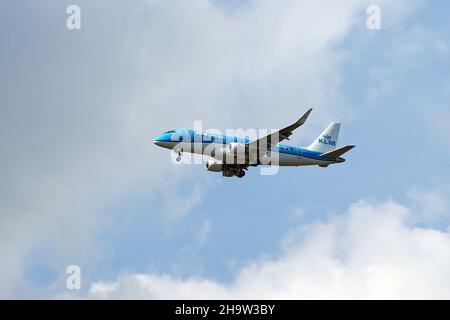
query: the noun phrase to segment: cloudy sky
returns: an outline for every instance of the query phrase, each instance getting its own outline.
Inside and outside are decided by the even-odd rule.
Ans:
[[[5,0],[0,2],[0,149],[0,298],[445,298],[450,298],[450,169],[450,64],[449,1],[380,1],[165,0],[94,0]],[[331,120],[343,122],[339,144],[356,144],[344,164],[327,167],[283,168],[274,176],[261,176],[259,169],[250,169],[245,179],[227,178],[206,171],[202,165],[173,165],[169,151],[153,146],[153,136],[176,127],[192,128],[195,120],[202,120],[205,128],[278,128],[293,122],[311,106],[315,108],[307,123],[292,136],[292,145],[308,145]],[[82,270],[81,290],[66,289],[66,267],[77,264]],[[73,3],[81,7],[81,30],[68,30],[66,8]],[[381,30],[368,30],[366,7],[374,4],[381,8]]]

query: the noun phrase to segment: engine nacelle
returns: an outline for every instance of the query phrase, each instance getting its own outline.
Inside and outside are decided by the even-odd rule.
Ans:
[[[227,146],[227,153],[240,156],[245,156],[245,145],[241,143],[229,143]]]
[[[206,170],[214,172],[222,172],[223,166],[223,162],[216,160],[208,160],[205,162],[205,166]]]
[[[221,146],[217,146],[208,152],[205,148],[205,154],[218,160],[221,164],[242,164],[246,163],[246,152],[247,146],[241,143],[231,143]]]

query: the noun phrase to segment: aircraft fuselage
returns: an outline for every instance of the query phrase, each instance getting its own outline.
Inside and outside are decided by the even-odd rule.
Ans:
[[[249,139],[204,133],[200,133],[190,130],[177,129],[163,134],[157,137],[154,142],[157,145],[164,148],[171,149],[177,152],[189,152],[197,154],[207,155],[224,162],[224,155],[212,152],[210,150],[220,150],[230,144],[244,144],[249,143]],[[306,148],[277,144],[266,151],[270,157],[278,160],[271,165],[288,166],[301,166],[312,165],[327,166],[334,163],[340,163],[346,160],[340,157],[330,158],[321,157],[322,152],[313,151]],[[325,141],[329,144],[331,142]]]

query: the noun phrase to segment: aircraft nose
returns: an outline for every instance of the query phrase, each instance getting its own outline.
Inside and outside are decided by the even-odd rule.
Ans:
[[[161,146],[161,141],[160,141],[156,139],[153,141],[155,145],[160,146]]]
[[[167,137],[167,135],[163,134],[158,136],[154,138],[154,144],[158,146],[163,146],[163,143],[168,140]]]

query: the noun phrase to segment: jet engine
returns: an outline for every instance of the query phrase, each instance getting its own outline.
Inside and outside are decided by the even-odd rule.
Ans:
[[[233,143],[235,142],[222,146],[217,146],[212,149],[209,154],[205,151],[208,156],[215,158],[221,162],[227,164],[234,164],[239,163],[244,164],[246,157],[246,146],[241,143]]]
[[[223,166],[223,162],[215,160],[208,160],[205,162],[205,166],[206,170],[214,172],[222,172]]]
[[[235,155],[245,155],[245,145],[240,143],[229,143],[227,146],[227,153]]]

